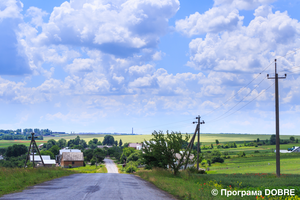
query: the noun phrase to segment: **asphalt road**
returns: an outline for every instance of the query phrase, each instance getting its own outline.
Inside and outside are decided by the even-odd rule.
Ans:
[[[113,161],[113,160],[106,158],[104,160],[107,170],[107,173],[118,173],[118,169],[116,165]]]
[[[60,178],[30,187],[22,192],[5,195],[0,198],[2,200],[8,199],[12,200],[25,199],[34,199],[57,200],[92,200],[96,199],[113,200],[169,200],[174,198],[167,193],[157,188],[152,184],[140,178],[133,175],[127,174],[105,173],[95,173],[91,174],[75,174],[65,177]]]

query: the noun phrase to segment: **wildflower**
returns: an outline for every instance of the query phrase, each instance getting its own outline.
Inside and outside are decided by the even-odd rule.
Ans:
[[[204,185],[206,184],[205,182]]]

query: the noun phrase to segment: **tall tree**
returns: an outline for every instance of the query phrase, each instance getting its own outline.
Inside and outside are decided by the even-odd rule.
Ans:
[[[113,145],[114,143],[114,137],[110,135],[106,135],[104,138],[103,143],[103,145]]]
[[[276,144],[276,136],[275,135],[271,135],[270,140],[270,145],[272,145]]]
[[[121,139],[120,138],[119,145],[119,146],[123,146],[121,145],[123,144]]]
[[[153,137],[150,141],[144,141],[144,152],[142,155],[147,168],[158,167],[163,168],[167,168],[167,164],[171,168],[172,168],[175,175],[177,174],[179,170],[184,164],[183,159],[188,155],[188,151],[182,151],[182,144],[189,141],[189,135],[186,133],[185,137],[179,132],[173,132],[169,133],[168,130],[165,136],[162,131],[157,132],[155,131],[152,133]]]
[[[58,140],[57,145],[58,146],[61,148],[62,148],[66,147],[67,143],[65,139],[63,138],[62,138]]]

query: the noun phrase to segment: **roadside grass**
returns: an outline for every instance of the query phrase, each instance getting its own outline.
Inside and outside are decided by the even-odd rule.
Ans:
[[[83,167],[67,168],[67,170],[74,171],[80,173],[107,173],[107,169],[105,165],[106,164],[101,164],[96,167],[96,165],[87,165]]]
[[[17,168],[0,168],[0,196],[10,193],[15,192],[21,191],[26,188],[26,187],[31,186],[47,181],[57,178],[70,175],[76,173],[75,171],[70,171],[65,169],[59,168],[34,168],[29,169]]]
[[[221,196],[220,193],[221,189],[224,189],[232,191],[236,190],[251,191],[262,191],[262,196],[244,196],[242,199],[279,199],[278,196],[275,198],[271,196],[264,196],[265,189],[295,189],[296,196],[283,196],[283,199],[300,199],[300,175],[284,175],[279,179],[273,174],[223,174],[191,174],[185,171],[180,173],[178,176],[174,176],[171,171],[159,169],[155,169],[151,170],[141,170],[136,173],[138,176],[154,184],[161,189],[175,196],[179,199],[202,199],[206,200],[215,199],[241,199],[242,196]],[[216,197],[211,194],[212,189],[217,189],[219,193]]]

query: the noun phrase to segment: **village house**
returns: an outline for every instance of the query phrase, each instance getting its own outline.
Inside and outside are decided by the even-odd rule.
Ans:
[[[142,148],[142,144],[138,143],[129,143],[128,147],[131,147],[137,150],[141,150]]]
[[[81,153],[81,150],[77,149],[69,149],[67,146],[66,148],[59,150],[59,155],[56,155],[56,163],[57,161],[58,165],[61,165],[62,155],[64,152],[70,152],[77,153],[75,152],[80,153]]]
[[[84,160],[83,153],[81,152],[63,152],[60,158],[60,166],[63,167],[70,167],[68,166],[77,167],[84,166]]]

